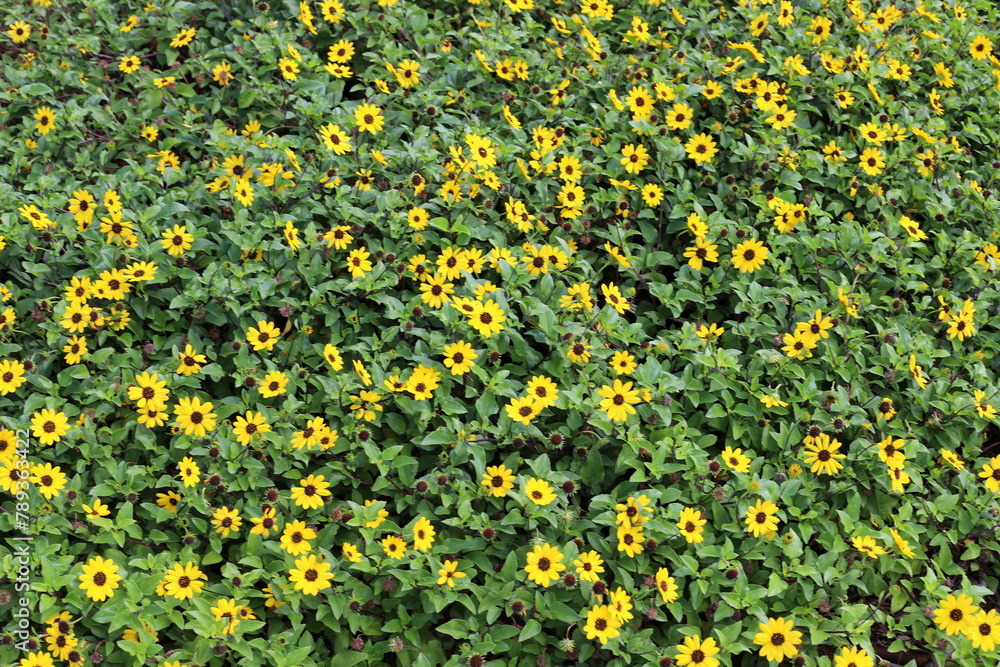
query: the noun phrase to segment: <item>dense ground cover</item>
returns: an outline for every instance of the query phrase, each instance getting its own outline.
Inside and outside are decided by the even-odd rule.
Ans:
[[[683,2],[384,1],[115,3],[38,0],[3,7],[0,191],[0,529],[30,545],[30,590],[24,592],[15,540],[0,560],[0,601],[11,614],[27,599],[33,625],[23,636],[6,626],[0,642],[2,664],[141,665],[752,665],[997,664],[1000,434],[997,428],[1000,86],[998,8],[991,2]]]

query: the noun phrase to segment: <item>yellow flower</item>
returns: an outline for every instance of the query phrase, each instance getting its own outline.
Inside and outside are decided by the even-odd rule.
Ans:
[[[456,586],[455,578],[463,578],[467,576],[465,573],[457,571],[458,565],[457,561],[449,560],[444,560],[442,568],[438,570],[438,577],[437,584],[442,585],[446,585],[452,588]]]
[[[754,643],[761,646],[759,655],[771,661],[778,662],[794,656],[799,652],[795,645],[802,644],[802,633],[793,629],[794,625],[792,621],[779,617],[777,618],[768,618],[767,623],[759,623],[760,631],[754,638]]]
[[[527,563],[524,569],[529,580],[546,588],[552,583],[560,578],[560,573],[567,568],[561,562],[563,555],[557,548],[546,543],[542,545],[535,546],[532,551],[527,554]]]
[[[530,478],[525,484],[524,491],[525,495],[535,504],[544,506],[549,504],[556,499],[556,495],[552,486],[542,480],[534,478]]]

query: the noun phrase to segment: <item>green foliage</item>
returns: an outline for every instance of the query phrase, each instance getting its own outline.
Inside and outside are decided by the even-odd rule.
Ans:
[[[843,667],[849,647],[894,664],[995,664],[998,598],[1000,432],[996,425],[1000,127],[997,9],[992,2],[854,3],[586,3],[480,2],[248,3],[165,1],[161,6],[39,0],[3,10],[10,28],[0,47],[5,87],[0,93],[0,420],[0,530],[30,544],[30,592],[21,592],[16,544],[0,558],[0,590],[28,601],[38,651],[2,644],[0,662],[44,665],[46,648],[63,664],[144,665],[647,665],[684,655],[684,639],[713,639],[721,651],[700,665],[764,665],[777,618],[794,623],[783,655]],[[613,614],[612,633],[593,630],[600,613]],[[593,576],[582,566],[595,552],[604,570]],[[940,619],[963,613],[961,633]]]

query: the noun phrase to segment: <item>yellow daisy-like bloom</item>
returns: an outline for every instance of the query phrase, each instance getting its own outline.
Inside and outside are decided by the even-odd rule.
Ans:
[[[880,421],[883,419],[888,422],[895,416],[896,412],[895,408],[894,408],[892,399],[886,398],[882,398],[877,407],[877,415],[876,422]]]
[[[559,391],[556,384],[551,378],[544,376],[533,376],[527,384],[526,391],[541,407],[546,407],[554,405],[557,399]]]
[[[315,555],[308,555],[295,561],[295,566],[289,573],[289,581],[295,585],[295,589],[307,595],[316,595],[321,591],[332,587],[330,582],[333,577],[330,563],[322,561]]]
[[[908,558],[914,558],[916,554],[910,547],[909,542],[902,537],[896,529],[888,529],[893,539],[895,545],[902,555]]]
[[[271,531],[277,528],[278,521],[276,517],[276,511],[274,507],[270,507],[264,510],[261,517],[252,517],[251,522],[255,525],[250,529],[250,534],[261,535],[265,537],[269,536]]]
[[[665,603],[669,604],[675,602],[678,598],[678,587],[673,577],[671,577],[667,568],[662,567],[658,569],[655,577],[657,589]]]
[[[372,271],[373,266],[370,260],[368,259],[371,255],[365,247],[350,250],[347,259],[347,266],[353,278],[359,278],[364,276],[366,272]]]
[[[737,472],[748,473],[750,468],[751,459],[743,454],[741,448],[734,449],[730,446],[727,446],[720,455],[720,458],[728,467]]]
[[[277,343],[281,334],[275,325],[269,321],[261,320],[257,322],[257,328],[251,327],[247,330],[246,339],[254,351],[258,351],[262,350],[271,351]]]
[[[214,407],[210,402],[202,402],[198,397],[180,398],[174,409],[175,418],[175,425],[183,429],[186,435],[193,435],[197,437],[203,437],[216,427],[215,415],[212,411]]]
[[[213,514],[212,525],[216,526],[216,531],[220,533],[223,537],[228,537],[231,532],[239,532],[242,522],[241,518],[235,509],[224,507],[219,507]]]
[[[971,640],[974,648],[986,652],[993,651],[1000,643],[1000,615],[996,610],[992,609],[988,611],[979,611],[970,618],[964,634]]]
[[[682,508],[679,519],[676,525],[688,543],[700,543],[704,541],[704,526],[707,522],[701,511],[693,508]]]
[[[378,133],[383,127],[384,123],[384,119],[379,108],[371,104],[362,104],[355,108],[355,117],[357,124],[358,132],[368,132],[373,135]]]
[[[322,475],[310,475],[300,481],[299,486],[293,487],[291,494],[291,499],[300,507],[304,509],[316,509],[322,506],[327,498],[332,495],[329,491],[329,484]]]
[[[544,506],[549,504],[556,499],[556,495],[552,486],[542,480],[534,478],[530,478],[525,484],[524,491],[529,500],[538,505]]]
[[[702,133],[694,136],[685,144],[685,149],[689,158],[699,164],[705,162],[711,162],[715,155],[719,152],[715,141],[710,135]]]
[[[748,526],[748,530],[756,537],[764,536],[777,530],[779,520],[776,515],[778,511],[778,507],[771,501],[758,499],[756,503],[747,508],[745,520]]]
[[[383,546],[386,556],[393,559],[402,559],[404,556],[407,549],[406,542],[399,537],[393,535],[389,535],[379,542]]]
[[[362,557],[359,551],[355,545],[346,542],[342,544],[342,554],[344,558],[353,563],[361,562]]]
[[[238,416],[233,424],[233,429],[238,441],[243,445],[248,445],[256,435],[271,431],[271,427],[267,422],[262,412],[255,413],[251,411],[247,411],[245,415]]]
[[[382,396],[376,392],[365,390],[361,390],[358,395],[354,395],[350,396],[351,404],[349,408],[355,412],[355,418],[360,420],[373,421],[377,418],[377,413],[384,410],[383,406],[378,403],[381,401]]]
[[[615,379],[612,385],[604,385],[598,391],[598,395],[605,399],[600,402],[600,408],[607,413],[607,418],[612,421],[626,421],[629,414],[636,414],[636,410],[632,405],[640,402],[639,392],[633,389],[633,382],[622,383],[621,380]]]
[[[886,166],[885,157],[884,153],[877,148],[866,148],[859,157],[859,164],[866,173],[871,176],[880,174]]]
[[[630,558],[634,558],[637,554],[642,553],[645,547],[645,538],[642,532],[642,528],[636,525],[624,524],[619,526],[617,533],[618,546],[617,550],[626,553]]]
[[[468,319],[469,324],[479,332],[484,337],[489,338],[494,334],[502,332],[504,329],[503,323],[507,320],[504,312],[495,301],[491,300],[477,301],[473,304],[474,308],[473,312],[469,314]]]
[[[968,627],[972,618],[980,611],[972,598],[963,594],[955,595],[950,593],[940,604],[939,608],[933,611],[933,616],[936,624],[948,635],[956,635],[964,633]]]
[[[365,523],[365,528],[377,528],[389,516],[389,512],[383,507],[379,509],[378,508],[376,517],[372,520]],[[371,499],[366,500],[363,507],[367,508],[381,501]]]
[[[648,152],[644,146],[629,144],[622,149],[622,157],[620,162],[625,168],[628,173],[637,174],[641,172],[651,161]]]
[[[100,498],[94,500],[93,505],[82,504],[81,507],[86,513],[87,518],[93,519],[98,518],[102,518],[110,515],[110,510],[108,506],[102,502]]]
[[[602,645],[606,644],[608,640],[620,636],[619,628],[621,627],[621,623],[615,618],[611,606],[595,606],[587,612],[587,620],[583,628],[587,639],[597,639]]]
[[[450,369],[452,375],[463,375],[469,372],[473,366],[475,366],[474,360],[478,358],[478,355],[470,344],[464,341],[458,341],[455,343],[445,346],[443,352],[444,358],[443,362],[446,367]]]
[[[576,570],[577,574],[582,581],[595,582],[600,580],[599,575],[605,571],[603,564],[604,562],[597,551],[592,550],[585,553],[580,553],[579,558],[572,563]]]
[[[843,647],[838,655],[834,656],[834,667],[874,667],[874,662],[867,652],[859,647]]]
[[[170,43],[170,48],[181,48],[188,45],[194,38],[197,31],[193,28],[183,28],[176,34],[175,34]]]
[[[725,332],[725,328],[719,327],[715,322],[708,325],[700,325],[696,331],[696,335],[702,340],[708,342],[714,342]]]
[[[119,586],[119,582],[122,578],[118,573],[118,565],[111,560],[100,557],[94,557],[82,566],[82,573],[79,577],[80,581],[79,587],[85,592],[90,599],[101,602],[113,596],[115,591]]]
[[[289,380],[285,374],[280,371],[269,371],[257,386],[258,392],[265,398],[269,398],[280,395],[285,393]]]
[[[161,582],[163,595],[175,597],[180,600],[190,598],[201,591],[206,582],[201,580],[207,578],[201,570],[192,562],[188,562],[184,565],[176,564],[168,571]]]
[[[131,73],[139,69],[141,65],[141,62],[139,58],[133,55],[134,56],[125,56],[121,58],[118,66],[120,70],[125,73]]]
[[[59,491],[66,486],[66,475],[61,472],[61,468],[48,463],[32,465],[29,481],[35,484],[41,494],[48,500],[59,495]]]
[[[442,568],[438,570],[439,579],[437,581],[437,585],[446,585],[452,588],[456,586],[455,578],[463,578],[467,576],[465,573],[457,571],[458,565],[458,561],[449,560],[445,560]]]
[[[172,229],[168,229],[163,232],[163,237],[161,244],[171,256],[179,256],[192,247],[194,238],[187,230],[185,225],[175,225]]]
[[[44,445],[54,444],[62,439],[69,429],[68,420],[65,414],[51,409],[44,409],[33,414],[31,419],[32,429],[32,434]]]
[[[739,244],[733,249],[732,256],[732,262],[734,267],[738,269],[741,273],[753,272],[764,266],[769,255],[769,249],[760,241],[756,239],[747,239]]]
[[[21,362],[16,360],[4,360],[0,362],[0,395],[6,395],[13,392],[27,380],[24,376],[25,368]]]
[[[529,580],[544,587],[548,587],[552,583],[560,578],[560,573],[567,568],[562,563],[562,554],[557,548],[546,543],[542,545],[537,545],[527,555],[527,563],[524,569]]]
[[[540,403],[532,396],[512,399],[506,407],[506,413],[512,420],[527,425],[540,413],[544,406]]]
[[[822,475],[835,475],[843,466],[837,459],[845,459],[847,455],[836,453],[842,445],[838,440],[832,439],[826,434],[821,434],[812,442],[805,445],[806,455],[803,462],[811,465],[811,472]]]
[[[39,134],[46,135],[55,128],[55,115],[51,108],[47,107],[40,107],[34,112],[33,116],[38,122],[34,125],[35,129]]]
[[[165,493],[157,493],[157,505],[173,513],[177,513],[177,506],[182,497],[177,493],[173,491],[168,491]]]
[[[188,488],[195,486],[200,480],[201,471],[196,462],[191,457],[184,457],[178,465],[181,480],[185,487]]]
[[[197,353],[197,350],[188,343],[182,351],[178,353],[178,366],[176,373],[186,376],[198,373],[207,360],[205,356]]]
[[[22,43],[27,41],[30,37],[32,29],[29,23],[22,21],[17,21],[11,24],[10,24],[7,33],[15,43]]]
[[[979,34],[970,44],[969,49],[971,57],[976,60],[984,60],[988,59],[992,53],[992,48],[993,44],[991,40],[985,36]]]
[[[982,471],[978,473],[979,477],[984,479],[984,483],[987,489],[995,493],[1000,494],[1000,455],[992,458],[989,463],[983,465]]]
[[[502,465],[496,466],[488,466],[483,474],[481,483],[489,495],[496,497],[505,497],[514,487],[514,479],[513,471]]]
[[[794,625],[792,621],[779,618],[768,618],[768,623],[759,623],[760,631],[754,638],[754,643],[761,646],[759,655],[771,661],[778,662],[796,655],[799,651],[795,646],[802,642],[802,633],[793,629]]]
[[[415,524],[413,528],[413,548],[418,551],[426,551],[430,549],[433,544],[436,533],[431,523],[427,518],[421,517]]]
[[[682,644],[677,645],[676,649],[679,653],[675,655],[675,663],[681,667],[717,667],[721,663],[715,656],[720,652],[720,648],[716,645],[715,639],[711,637],[702,640],[699,635],[686,636]]]
[[[223,86],[228,86],[235,79],[231,72],[231,66],[226,62],[222,62],[214,67],[212,71],[213,79],[217,83]]]
[[[128,387],[128,396],[139,408],[164,409],[170,393],[166,386],[166,380],[160,380],[157,373],[140,373],[135,376],[136,385]]]
[[[963,470],[965,467],[965,463],[955,452],[945,449],[941,449],[941,455],[944,460],[956,470]]]
[[[875,542],[874,538],[867,536],[857,536],[852,538],[852,544],[854,548],[866,554],[871,558],[876,559],[881,555],[883,555],[887,552]]]
[[[296,520],[286,525],[280,539],[280,548],[293,556],[300,556],[310,551],[311,547],[309,541],[316,538],[316,532],[303,521]]]
[[[904,464],[905,458],[905,454],[902,450],[905,445],[905,441],[901,439],[897,439],[890,436],[888,436],[881,441],[877,443],[879,459],[889,467],[900,467]]]
[[[718,262],[719,256],[717,251],[718,246],[703,236],[695,239],[695,246],[686,247],[683,256],[688,258],[688,266],[697,271],[701,270],[706,262],[714,263]]]

